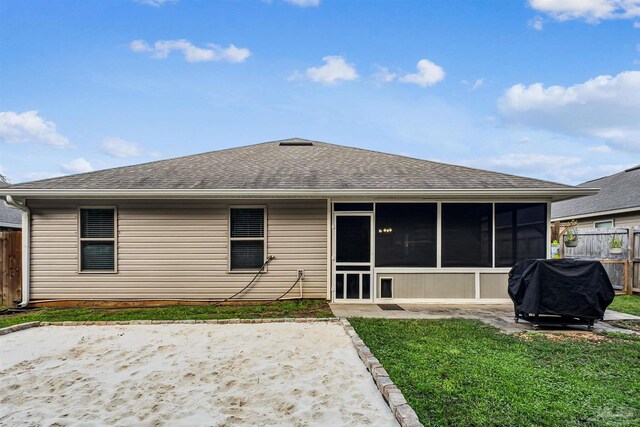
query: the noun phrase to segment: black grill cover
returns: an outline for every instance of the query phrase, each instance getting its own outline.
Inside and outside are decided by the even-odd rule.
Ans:
[[[525,260],[518,263],[510,270],[508,292],[516,307],[516,313],[548,315],[556,315],[595,320],[602,318],[606,309],[614,299],[614,289],[605,270],[599,261],[563,259],[561,260]]]

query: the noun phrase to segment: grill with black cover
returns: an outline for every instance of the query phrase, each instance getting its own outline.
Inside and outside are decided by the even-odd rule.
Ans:
[[[591,330],[595,320],[601,320],[607,307],[611,304],[615,295],[613,287],[605,270],[599,261],[566,259],[556,260],[529,260],[517,262],[510,271],[508,293],[514,304],[516,322],[521,318],[531,322],[536,330],[540,323],[565,325],[570,324],[584,324]]]

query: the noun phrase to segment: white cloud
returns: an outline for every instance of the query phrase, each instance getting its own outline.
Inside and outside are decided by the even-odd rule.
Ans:
[[[508,89],[498,101],[499,109],[507,122],[562,133],[566,135],[603,139],[616,146],[634,150],[640,150],[640,78],[640,71],[624,71],[615,76],[604,75],[570,87],[556,86],[544,87],[543,83],[535,83],[528,86],[517,84]]]
[[[149,6],[156,7],[160,7],[164,5],[164,4],[173,3],[177,1],[178,0],[133,0],[137,3]]]
[[[522,136],[518,141],[519,143],[524,144],[528,144],[532,141],[531,140],[528,136]]]
[[[128,141],[118,137],[107,137],[102,141],[101,146],[102,151],[109,155],[113,157],[123,158],[139,156],[142,154],[142,151],[138,144],[134,142]]]
[[[68,139],[57,132],[55,123],[45,120],[39,116],[37,111],[29,111],[22,113],[18,113],[10,111],[0,112],[0,140],[10,143],[15,143],[30,142],[50,145],[62,148],[70,145]]]
[[[586,150],[589,152],[595,153],[604,154],[612,153],[614,151],[607,145],[601,145],[597,146],[590,147]]]
[[[287,3],[300,7],[316,7],[320,5],[320,0],[283,0]]]
[[[186,39],[170,40],[157,40],[152,47],[146,41],[137,39],[131,42],[129,46],[132,51],[138,53],[147,52],[151,53],[153,58],[160,59],[166,59],[172,51],[180,51],[187,62],[195,62],[224,61],[234,63],[244,62],[251,54],[250,50],[246,48],[239,48],[232,44],[225,48],[215,44],[210,43],[205,45],[207,47],[198,47],[194,45]]]
[[[562,166],[572,166],[580,163],[584,160],[578,157],[550,155],[530,153],[506,153],[506,154],[488,159],[484,160],[483,163],[490,166],[505,167],[516,169],[546,168]]]
[[[590,23],[596,23],[601,20],[620,19],[628,19],[640,17],[640,0],[529,0],[529,6],[540,12],[545,13],[558,21],[563,21],[577,19],[582,19]]]
[[[40,180],[58,177],[62,176],[64,174],[57,172],[29,172],[24,175],[26,179],[30,181],[35,180]]]
[[[325,64],[321,66],[308,68],[303,76],[296,71],[288,80],[297,80],[302,78],[306,78],[312,81],[328,85],[332,85],[341,80],[350,81],[356,80],[359,77],[354,65],[347,63],[345,59],[341,56],[326,56],[322,58]]]
[[[482,158],[470,160],[462,163],[468,166],[490,169],[502,172],[528,176],[534,176],[553,181],[573,184],[619,172],[632,166],[632,164],[607,164],[591,165],[585,164],[585,159],[577,156],[555,155],[532,153],[507,153],[499,156]]]
[[[62,170],[68,173],[82,173],[91,172],[94,170],[92,166],[86,159],[82,158],[77,158],[67,163],[62,165]]]
[[[417,64],[417,72],[412,74],[408,74],[400,78],[399,81],[403,83],[412,83],[424,88],[431,86],[444,79],[445,75],[443,68],[432,62],[426,59],[421,59]]]
[[[474,91],[481,87],[484,83],[484,79],[480,78],[475,81],[471,89],[473,91]]]
[[[377,71],[373,75],[373,80],[378,83],[389,83],[393,81],[397,78],[397,73],[390,71],[387,67],[377,66]]]
[[[539,15],[528,21],[528,26],[538,31],[542,31],[544,27],[544,21]]]
[[[145,52],[154,50],[148,45],[148,43],[143,40],[137,39],[138,40],[133,40],[130,44],[130,49],[134,52]]]

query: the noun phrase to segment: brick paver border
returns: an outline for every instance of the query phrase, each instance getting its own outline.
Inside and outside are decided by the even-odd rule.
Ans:
[[[374,381],[397,420],[402,427],[423,427],[418,418],[415,412],[407,402],[399,388],[393,382],[390,378],[387,372],[379,361],[371,352],[346,318],[341,318],[340,322],[344,329],[351,339],[359,357],[371,375]]]

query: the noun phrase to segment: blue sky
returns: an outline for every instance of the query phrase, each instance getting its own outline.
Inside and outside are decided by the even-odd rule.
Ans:
[[[125,165],[290,137],[300,137],[576,184],[640,163],[640,0],[404,1],[287,0],[202,1],[184,0],[43,1],[0,1],[0,172],[17,182]]]

